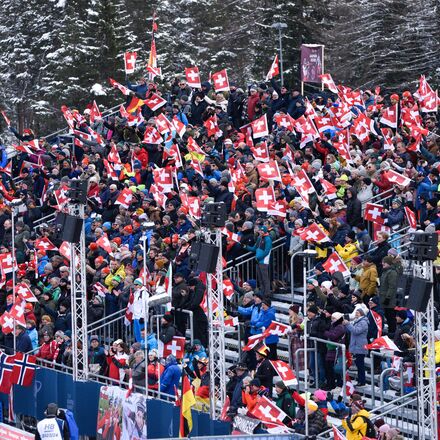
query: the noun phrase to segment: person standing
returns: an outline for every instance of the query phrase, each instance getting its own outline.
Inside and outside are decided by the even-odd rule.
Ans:
[[[379,293],[380,301],[382,307],[388,324],[388,331],[390,334],[394,334],[396,327],[396,317],[394,309],[396,305],[397,282],[398,274],[394,264],[394,258],[390,256],[383,257],[382,264],[383,270],[380,279]]]
[[[45,412],[46,417],[40,421],[37,425],[37,431],[35,435],[35,440],[70,440],[70,435],[68,426],[66,422],[58,417],[58,406],[54,403],[50,403],[47,408]]]

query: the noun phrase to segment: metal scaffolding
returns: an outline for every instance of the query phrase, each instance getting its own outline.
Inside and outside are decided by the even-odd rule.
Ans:
[[[214,230],[205,230],[204,233],[205,242],[217,246],[219,249],[215,274],[207,274],[207,298],[208,314],[209,336],[209,360],[210,382],[210,415],[212,419],[219,419],[226,399],[225,347],[224,316],[223,289],[222,245],[221,230],[218,227]],[[217,304],[217,310],[213,314],[214,304]]]
[[[422,440],[429,439],[438,439],[437,430],[437,410],[436,387],[436,366],[435,362],[434,337],[435,326],[434,323],[434,308],[433,289],[431,289],[430,298],[425,312],[415,312],[415,320],[417,347],[417,385],[418,407],[418,439]],[[412,262],[413,276],[432,282],[433,282],[433,261],[426,261],[422,262]],[[426,351],[422,348],[426,347]]]
[[[79,243],[71,243],[70,252],[71,295],[72,335],[73,380],[78,381],[86,381],[88,378],[88,350],[87,327],[87,304],[86,281],[86,254],[84,225],[83,223]],[[84,204],[72,203],[68,205],[70,215],[84,219]]]

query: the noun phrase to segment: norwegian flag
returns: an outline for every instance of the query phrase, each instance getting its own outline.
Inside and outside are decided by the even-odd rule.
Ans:
[[[203,124],[206,129],[207,129],[207,133],[208,137],[221,133],[221,131],[219,128],[217,119],[216,115],[213,115],[213,116],[207,119]]]
[[[172,124],[164,114],[159,114],[155,119],[156,126],[159,132],[159,133],[164,134],[168,132],[171,132],[174,128]]]
[[[67,259],[70,260],[71,254],[71,245],[69,242],[65,241],[63,241],[63,242],[59,248],[59,253]]]
[[[346,394],[347,396],[351,396],[354,392],[355,391],[354,386],[351,380],[351,378],[347,371],[346,376]]]
[[[279,322],[273,321],[272,321],[268,327],[265,330],[263,334],[267,337],[272,335],[281,337],[282,336],[286,336],[291,329],[288,325]]]
[[[185,69],[185,74],[188,85],[189,86],[193,88],[201,88],[201,82],[199,70],[197,66],[186,68]]]
[[[107,176],[112,180],[118,181],[118,177],[113,167],[109,162],[107,159],[103,159],[104,166],[106,170]]]
[[[388,126],[392,128],[397,128],[398,105],[399,104],[395,104],[395,105],[384,110],[381,117],[380,122],[380,123]]]
[[[339,431],[335,425],[332,425],[333,436],[334,440],[347,440],[345,436]]]
[[[109,82],[110,84],[113,88],[117,88],[119,90],[125,95],[127,96],[131,94],[131,91],[127,88],[113,79],[111,78],[109,78]]]
[[[12,372],[11,379],[12,384],[15,384],[23,386],[31,386],[33,382],[35,371],[37,367],[36,360],[36,356],[22,353],[19,352],[15,354],[14,360],[14,364]]]
[[[0,263],[1,269],[4,274],[12,273],[14,269],[14,261],[12,257],[12,253],[1,253],[0,256]],[[15,261],[15,268],[17,271],[17,265]]]
[[[90,109],[90,120],[93,124],[95,121],[95,120],[99,120],[102,119],[102,116],[98,106],[95,100],[94,100]]]
[[[337,188],[330,182],[323,178],[319,178],[319,180],[323,188],[325,194],[334,194],[337,192]]]
[[[284,419],[288,417],[274,402],[270,400],[265,396],[262,396],[258,399],[256,404],[250,412],[250,414],[261,421],[261,422],[280,423],[282,424]]]
[[[107,235],[103,234],[95,243],[109,254],[112,254],[112,250],[110,242],[107,236]]]
[[[117,198],[114,204],[118,204],[128,209],[132,202],[133,198],[133,193],[130,188],[125,188],[125,189],[121,191]]]
[[[172,340],[168,343],[167,344],[163,344],[163,353],[161,357],[162,357],[166,358],[168,355],[172,355],[176,357],[176,359],[182,359],[184,356],[185,350],[184,350],[186,338],[184,337],[178,336],[174,336]]]
[[[195,196],[189,196],[188,199],[188,207],[189,211],[188,214],[192,216],[192,217],[196,219],[200,219],[201,217],[201,209],[199,197]]]
[[[12,383],[11,379],[14,363],[15,356],[7,356],[4,352],[0,352],[0,392],[7,394],[9,394],[11,389]]]
[[[416,229],[417,227],[417,221],[415,212],[410,209],[411,208],[405,207],[404,209],[408,222],[409,226],[413,229]]]
[[[393,170],[389,170],[384,173],[385,177],[390,181],[388,182],[394,183],[400,186],[404,187],[408,186],[411,182],[413,180],[409,178],[400,174]]]
[[[23,300],[29,302],[38,302],[38,300],[30,289],[28,285],[26,283],[22,282],[17,284],[16,283],[15,290],[17,295]]]
[[[284,200],[275,200],[274,202],[270,202],[267,211],[268,215],[276,216],[285,218],[287,215],[287,209],[288,205],[286,201]]]
[[[311,223],[309,226],[305,227],[300,235],[300,238],[305,241],[319,243],[325,242],[330,240],[328,236],[322,229],[319,225],[315,223]]]
[[[272,204],[276,201],[274,192],[273,187],[269,187],[265,188],[259,188],[255,190],[256,207],[257,209],[258,210],[263,212],[268,210]]]
[[[364,218],[365,220],[381,224],[385,224],[385,218],[384,220],[381,216],[382,212],[383,214],[384,208],[382,205],[370,203],[365,204]]]
[[[331,74],[323,74],[318,76],[322,79],[321,80],[322,84],[327,87],[330,91],[334,93],[338,93],[338,89],[335,84],[331,76]]]
[[[369,350],[376,349],[382,350],[401,351],[393,341],[387,336],[381,336],[372,341],[370,344],[365,345],[365,348]]]
[[[231,299],[234,294],[234,288],[231,280],[229,279],[224,279],[223,282],[223,293],[225,297],[229,300]]]
[[[255,159],[256,160],[264,163],[269,161],[270,160],[268,148],[266,142],[262,142],[258,144],[259,145],[254,147],[254,146],[250,147],[250,149]]]
[[[148,126],[145,131],[144,135],[143,142],[149,144],[153,144],[157,145],[163,143],[163,139],[159,132],[153,127],[152,126]]]
[[[186,126],[175,116],[174,115],[172,122],[173,125],[178,135],[182,138],[186,131]]]
[[[262,341],[267,337],[263,334],[256,334],[258,335],[253,335],[249,336],[248,341],[248,343],[244,346],[242,350],[245,351],[249,351],[253,349],[255,347]]]
[[[20,302],[16,302],[12,307],[9,312],[10,316],[15,319],[16,323],[17,322],[24,327],[26,326],[26,321],[24,315],[24,309],[22,305],[20,300]]]
[[[228,70],[224,69],[220,71],[213,74],[212,74],[211,78],[214,84],[214,86],[215,92],[228,91],[229,91],[229,82],[228,78],[227,71]]]
[[[99,296],[104,297],[105,297],[108,292],[109,294],[109,291],[104,285],[99,282],[96,282],[92,287],[97,293]]]
[[[166,104],[167,101],[160,96],[156,94],[154,94],[149,98],[145,100],[144,99],[144,104],[148,106],[152,111],[155,111]]]
[[[275,161],[269,161],[269,162],[261,164],[258,165],[257,168],[259,175],[262,180],[272,180],[281,181],[281,175],[279,170],[278,163]]]
[[[268,136],[269,132],[269,129],[267,120],[267,116],[265,113],[264,115],[257,119],[251,122],[252,131],[252,135],[254,139],[260,138],[263,137]]]
[[[4,312],[0,317],[0,324],[3,334],[7,334],[11,333],[14,329],[14,320],[12,316],[11,316],[9,312]]]
[[[230,231],[225,227],[223,227],[223,228],[221,231],[223,234],[227,236],[229,240],[239,243],[240,242],[240,238],[239,235]]]
[[[124,66],[126,75],[131,74],[135,72],[137,55],[137,52],[125,52],[124,55]]]
[[[111,150],[110,151],[107,157],[107,160],[110,162],[120,164],[122,163],[120,158],[119,153],[115,144],[112,144]]]
[[[131,323],[133,319],[133,309],[134,295],[132,291],[130,291],[129,299],[126,310],[125,309],[124,324],[128,327]]]
[[[324,269],[330,274],[332,274],[336,272],[340,272],[344,275],[342,276],[346,276],[350,275],[350,273],[347,267],[337,252],[333,252],[327,259],[323,264]]]
[[[370,311],[377,327],[377,336],[380,337],[382,336],[383,325],[383,321],[382,316],[378,313],[371,309],[370,310]]]
[[[268,73],[266,76],[266,81],[270,80],[271,79],[280,74],[278,58],[278,55],[276,55]]]
[[[276,361],[271,360],[270,362],[280,378],[283,382],[286,387],[292,386],[296,386],[298,383],[294,372],[286,362],[279,360],[274,360]]]
[[[4,111],[3,110],[0,112],[4,119],[8,127],[12,126],[11,125],[11,123],[9,119],[6,115]]]
[[[57,251],[58,249],[47,237],[43,237],[41,238],[36,238],[34,242],[34,248],[39,250],[50,251]]]

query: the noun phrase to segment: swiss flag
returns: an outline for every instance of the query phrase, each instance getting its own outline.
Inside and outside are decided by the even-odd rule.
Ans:
[[[229,300],[231,299],[234,294],[234,288],[231,280],[229,279],[224,279],[223,282],[223,293],[225,297]]]
[[[9,312],[9,313],[12,318],[15,318],[16,322],[17,322],[24,327],[26,326],[26,321],[24,315],[24,309],[21,303],[22,302],[16,302],[12,307]]]
[[[400,186],[404,187],[408,186],[411,182],[412,179],[409,178],[400,174],[393,170],[389,170],[384,173],[385,177],[390,181],[388,182],[394,183]]]
[[[266,162],[270,161],[268,148],[266,142],[262,142],[257,145],[257,146],[253,147],[255,146],[250,147],[250,149],[255,159],[256,160],[262,162]]]
[[[383,321],[382,316],[378,313],[371,309],[370,310],[371,314],[375,322],[377,329],[377,333],[378,337],[381,337],[382,335],[383,325]]]
[[[109,153],[107,157],[108,161],[114,163],[121,164],[121,160],[119,154],[119,153],[115,144],[113,144]]]
[[[254,417],[258,419],[262,422],[282,423],[285,418],[288,417],[274,402],[270,400],[265,396],[261,396],[258,400],[256,404],[250,412]]]
[[[194,152],[202,155],[206,154],[203,151],[194,139],[190,136],[189,135],[187,142],[187,148],[189,152]]]
[[[275,114],[273,118],[277,125],[281,128],[285,128],[290,131],[294,131],[295,121],[290,115],[277,113],[278,114]]]
[[[286,387],[292,386],[296,386],[298,383],[294,372],[286,362],[279,360],[273,361],[272,359],[270,362],[280,378],[283,382]]]
[[[384,224],[385,221],[381,216],[384,210],[384,208],[382,205],[370,203],[365,204],[364,218],[365,220],[370,221],[381,224]]]
[[[201,207],[199,197],[195,196],[188,196],[188,206],[189,212],[187,213],[196,219],[200,219],[201,217]]]
[[[107,293],[109,293],[108,289],[105,286],[99,282],[97,282],[91,287],[97,292],[99,296],[105,297]]]
[[[257,119],[251,122],[252,131],[252,135],[254,139],[260,138],[263,137],[268,136],[269,132],[268,127],[267,117],[265,113],[264,115]]]
[[[125,189],[121,191],[117,198],[114,204],[118,204],[128,209],[132,202],[133,197],[133,193],[130,188],[125,188]]]
[[[295,173],[292,177],[292,183],[300,195],[302,199],[308,203],[309,197],[307,196],[315,191],[313,185],[305,171],[301,169]]]
[[[67,196],[68,188],[67,186],[62,186],[58,189],[54,190],[54,194],[59,208],[63,206],[69,201],[69,197]]]
[[[41,237],[43,238],[39,238],[35,239],[34,244],[35,249],[47,251],[55,251],[59,249],[46,237]]]
[[[175,116],[174,115],[172,122],[173,125],[178,135],[182,138],[186,131],[186,126]]]
[[[274,180],[282,182],[281,181],[281,177],[278,165],[279,164],[275,161],[269,161],[269,162],[261,164],[258,165],[257,168],[260,178],[264,180]]]
[[[225,235],[232,241],[239,243],[240,242],[240,238],[239,235],[230,231],[225,227],[220,231]]]
[[[127,96],[131,94],[131,91],[127,88],[111,78],[109,78],[109,81],[111,85],[113,88],[117,88],[119,90],[125,95]]]
[[[59,253],[67,259],[70,260],[71,254],[71,245],[69,242],[65,241],[64,241],[59,248]]]
[[[0,324],[3,334],[7,334],[11,333],[14,329],[13,318],[10,314],[9,312],[5,312],[1,315],[0,320]]]
[[[197,88],[201,88],[201,84],[200,75],[198,67],[194,66],[194,67],[185,68],[185,74],[187,82],[190,87]]]
[[[153,127],[152,126],[148,126],[145,131],[144,135],[143,142],[149,144],[156,144],[154,145],[160,144],[164,141],[162,137],[158,131]]]
[[[351,378],[347,371],[346,376],[346,394],[347,396],[351,396],[354,392],[355,391],[354,386],[351,380]]]
[[[95,243],[109,254],[113,253],[112,252],[112,250],[110,242],[107,236],[107,235],[103,234]]]
[[[102,119],[102,116],[98,106],[95,100],[94,100],[92,105],[90,109],[90,119],[92,123],[96,120]]]
[[[321,184],[324,190],[324,193],[327,194],[334,194],[337,192],[337,188],[332,183],[328,181],[323,178],[319,178]]]
[[[319,75],[324,86],[327,86],[328,89],[334,93],[338,93],[338,90],[331,76],[331,74],[321,74],[323,75]]]
[[[26,283],[22,282],[15,286],[15,289],[16,293],[22,300],[30,302],[38,302],[37,298],[35,296]]]
[[[118,177],[113,167],[109,162],[107,159],[103,159],[104,166],[108,177],[112,180],[118,181]]]
[[[365,143],[369,138],[370,132],[376,135],[379,135],[375,129],[374,125],[374,121],[366,116],[362,113],[359,113],[358,117],[354,120],[352,128],[353,134],[358,138],[361,143]]]
[[[415,212],[410,209],[411,208],[405,207],[405,212],[408,222],[409,226],[413,229],[416,229],[417,227],[417,221]]]
[[[203,124],[207,131],[208,138],[209,137],[215,135],[220,131],[218,125],[217,118],[214,114],[213,116],[207,119]]]
[[[253,349],[255,347],[262,341],[267,337],[263,334],[256,334],[258,335],[253,335],[248,338],[248,343],[244,346],[242,350],[245,351],[249,351]]]
[[[372,341],[370,344],[365,345],[365,348],[370,350],[375,349],[377,349],[382,350],[380,349],[395,351],[401,351],[394,342],[395,341],[391,340],[388,336],[381,336]]]
[[[380,123],[388,126],[392,128],[397,128],[398,103],[393,106],[388,108],[387,108],[383,111],[382,116],[380,120]]]
[[[321,133],[328,130],[333,129],[334,125],[334,124],[331,117],[325,116],[316,116],[313,120],[319,133]]]
[[[216,92],[227,91],[229,91],[229,82],[228,78],[227,71],[228,70],[224,69],[220,71],[213,74],[212,74],[211,78],[214,84],[214,88]]]
[[[391,228],[388,226],[379,223],[373,222],[373,241],[377,241],[379,237],[378,238],[378,233],[381,232],[386,232],[389,236],[391,232]]]
[[[332,274],[336,272],[341,272],[344,276],[348,276],[350,273],[347,267],[337,252],[333,252],[327,259],[323,264],[324,269],[330,274]]]
[[[165,208],[166,203],[168,199],[166,195],[158,189],[157,185],[153,184],[150,188],[150,193],[152,194],[153,198],[160,207]]]
[[[300,234],[300,238],[305,241],[318,243],[325,242],[330,240],[326,233],[315,223],[313,223],[308,226],[304,228],[302,233]]]
[[[270,202],[267,211],[268,215],[276,216],[285,218],[287,215],[287,202],[283,199],[281,200],[275,200],[275,202]]]
[[[133,73],[134,73],[136,66],[137,52],[125,52],[124,55],[124,62],[125,72],[127,75]]]
[[[280,72],[279,67],[278,59],[278,55],[276,55],[268,73],[266,77],[266,81],[267,81],[279,75]]]
[[[156,126],[159,132],[159,133],[163,134],[169,132],[174,128],[172,124],[164,114],[159,114],[155,119]]]
[[[260,188],[256,189],[255,194],[256,204],[257,210],[262,211],[267,211],[271,206],[271,202],[272,204],[276,202],[274,191],[272,187],[267,187],[269,188]]]
[[[178,168],[182,167],[183,162],[181,157],[180,150],[177,144],[172,144],[168,151],[164,150],[163,158],[165,159],[167,156],[172,158],[173,160],[174,158],[176,168]]]
[[[167,168],[157,168],[153,170],[153,178],[155,183],[158,187],[159,189],[163,189],[164,193],[170,191],[173,187],[173,177],[170,167],[165,167]]]
[[[291,330],[290,326],[279,322],[273,321],[272,321],[268,327],[265,330],[263,334],[267,337],[272,335],[281,337],[282,336],[286,336],[289,332]]]
[[[14,262],[11,253],[1,253],[0,256],[0,265],[3,273],[8,274],[8,273],[12,273],[14,268]],[[16,265],[15,263],[15,267],[17,267]]]
[[[184,356],[185,350],[184,350],[186,338],[185,337],[175,336],[174,336],[172,340],[168,343],[163,345],[163,353],[162,357],[166,358],[168,355],[172,355],[176,357],[176,359],[182,359]]]
[[[15,384],[23,386],[31,386],[34,378],[35,372],[37,366],[36,361],[36,356],[22,353],[19,352],[15,354],[13,370],[12,371],[11,380],[12,384]]]
[[[167,101],[158,95],[154,94],[149,98],[145,100],[144,101],[145,105],[146,105],[153,111],[155,111],[164,105],[165,105]]]
[[[346,440],[346,437],[339,431],[335,425],[332,425],[333,436],[334,440]]]

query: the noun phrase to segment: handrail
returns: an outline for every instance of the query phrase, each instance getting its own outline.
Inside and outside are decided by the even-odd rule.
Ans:
[[[113,319],[114,316],[121,314],[122,316],[126,316],[125,315],[126,308],[119,310],[96,321],[87,325],[87,328],[94,326],[97,324],[101,324],[101,322],[108,324],[116,321],[116,319]],[[100,325],[93,329],[97,330],[102,327]],[[109,318],[113,318],[109,321]],[[118,319],[120,318],[119,316]]]
[[[370,203],[374,203],[377,201],[379,201],[387,199],[391,197],[394,193],[394,188],[390,188],[392,189],[387,190],[382,193],[379,193],[362,202],[363,208],[365,204]],[[389,196],[384,197],[384,195],[388,194],[389,192]]]
[[[33,223],[35,228],[36,227],[41,227],[39,226],[43,223],[50,222],[50,221],[55,219],[56,217],[56,212],[54,212],[47,215],[46,216],[36,220]]]

